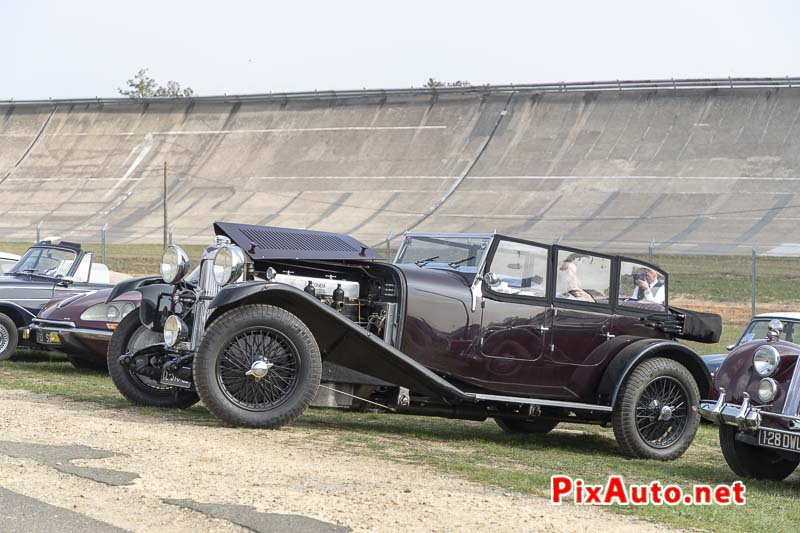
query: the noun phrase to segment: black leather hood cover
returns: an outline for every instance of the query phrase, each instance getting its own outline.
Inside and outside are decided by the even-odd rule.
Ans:
[[[380,255],[359,241],[347,235],[327,232],[263,226],[225,222],[214,222],[215,235],[224,235],[245,251],[252,260],[335,260],[366,261],[384,259]]]

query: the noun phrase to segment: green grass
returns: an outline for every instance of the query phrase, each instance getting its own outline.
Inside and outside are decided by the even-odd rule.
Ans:
[[[562,425],[568,432],[558,431],[542,436],[512,436],[504,434],[490,421],[482,423],[429,418],[316,409],[310,409],[294,424],[312,431],[309,438],[327,446],[333,445],[346,452],[370,455],[395,461],[429,466],[437,471],[491,486],[547,497],[551,474],[565,474],[582,478],[588,483],[604,483],[610,473],[623,475],[628,483],[646,483],[653,480],[677,484],[687,491],[694,484],[732,483],[737,478],[727,468],[719,450],[715,427],[703,425],[688,452],[677,461],[668,463],[627,459],[619,455],[610,429],[592,426]],[[796,473],[785,482],[747,481],[747,505],[743,507],[689,507],[679,506],[611,507],[613,511],[679,527],[726,531],[791,531],[800,523],[800,474]],[[60,355],[22,351],[18,360],[0,363],[0,389],[19,389],[58,395],[77,401],[96,402],[104,407],[206,422],[214,419],[201,405],[183,412],[134,407],[123,400],[106,375],[73,369]]]

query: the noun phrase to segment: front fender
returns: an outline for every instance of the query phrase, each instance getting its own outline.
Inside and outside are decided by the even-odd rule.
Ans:
[[[161,277],[157,276],[150,276],[123,281],[115,286],[107,298],[106,303],[110,302],[119,296],[127,292],[132,291],[142,294],[139,309],[141,323],[151,330],[158,332],[163,331],[163,320],[159,320],[163,307],[160,303],[162,295],[166,294],[171,296],[174,293],[176,286],[170,284],[164,283]]]
[[[363,373],[380,380],[406,387],[414,392],[451,403],[473,400],[457,387],[415,360],[353,322],[340,313],[301,290],[285,284],[270,282],[247,282],[223,288],[210,304],[210,314],[207,326],[228,310],[236,306],[252,304],[262,304],[271,305],[285,309],[297,317],[309,328],[319,347],[324,360]]]
[[[26,309],[15,303],[10,301],[0,301],[0,313],[6,314],[8,317],[12,319],[17,327],[24,327],[30,325],[35,315]]]
[[[706,397],[711,388],[711,378],[707,368],[700,357],[692,349],[685,345],[671,340],[655,339],[642,339],[627,346],[618,352],[607,368],[600,382],[597,392],[597,401],[601,404],[614,406],[620,389],[630,373],[638,363],[648,358],[663,357],[675,360],[685,366],[693,376],[698,385],[701,399]]]

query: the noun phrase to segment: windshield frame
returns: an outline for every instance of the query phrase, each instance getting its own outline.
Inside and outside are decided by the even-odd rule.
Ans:
[[[496,234],[488,233],[458,233],[406,232],[403,237],[402,243],[394,257],[393,264],[398,265],[414,265],[416,262],[399,262],[411,243],[415,239],[440,239],[444,241],[449,239],[455,241],[466,239],[484,240],[481,253],[475,257],[475,264],[471,266],[464,265],[450,266],[449,262],[432,261],[416,265],[422,268],[426,267],[449,270],[474,274],[479,273],[486,259],[491,248]]]
[[[25,275],[49,278],[50,279],[61,279],[71,276],[79,267],[83,255],[82,251],[69,247],[49,245],[35,245],[28,248],[8,273],[3,274],[8,276],[19,275]],[[48,275],[44,273],[36,272],[27,272],[20,269],[24,264],[29,254],[37,250],[55,250],[60,252],[73,254],[72,263],[69,269],[66,273],[55,275]],[[41,252],[36,264],[41,260]]]
[[[793,334],[800,334],[800,320],[796,319],[781,318],[777,316],[772,316],[768,317],[755,317],[751,320],[743,331],[739,339],[733,347],[737,348],[743,344],[755,341],[763,340],[767,337],[752,337],[748,340],[743,342],[743,340],[749,331],[755,328],[758,323],[768,323],[772,320],[780,320],[784,325],[784,331],[781,335],[785,334],[785,323],[790,321],[793,325]],[[791,342],[794,344],[800,344],[800,338],[798,342],[794,341],[787,341],[780,339],[786,342]]]

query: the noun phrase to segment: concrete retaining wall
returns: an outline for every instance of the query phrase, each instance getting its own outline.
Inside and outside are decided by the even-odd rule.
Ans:
[[[133,102],[0,104],[0,240],[33,240],[36,224],[42,221],[42,233],[97,242],[101,225],[108,223],[110,242],[160,242],[162,233],[162,163],[168,162],[169,208],[177,242],[207,242],[212,220],[226,220],[347,232],[372,244],[410,228],[426,231],[500,231],[534,239],[641,252],[654,239],[662,250],[720,252],[745,251],[756,241],[767,247],[800,243],[796,233],[800,183],[800,88],[744,89],[727,89],[550,93],[490,91],[486,93],[271,100]]]

